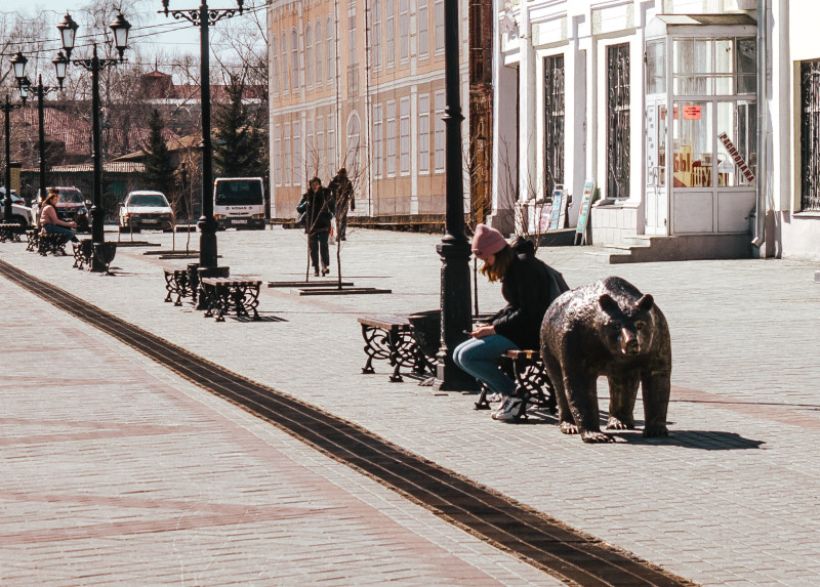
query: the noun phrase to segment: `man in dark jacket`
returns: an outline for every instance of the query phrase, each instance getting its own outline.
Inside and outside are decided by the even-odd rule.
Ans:
[[[346,168],[342,167],[331,181],[329,185],[329,188],[335,199],[336,211],[336,216],[338,224],[338,236],[339,240],[346,240],[347,217],[348,209],[355,210],[355,203],[352,184],[347,175]]]
[[[309,240],[311,262],[315,276],[319,276],[319,253],[321,252],[321,273],[326,276],[329,272],[329,257],[328,238],[335,206],[334,199],[329,190],[321,185],[321,181],[317,176],[310,180],[309,189],[303,196],[297,207],[297,212],[304,214],[303,223]]]

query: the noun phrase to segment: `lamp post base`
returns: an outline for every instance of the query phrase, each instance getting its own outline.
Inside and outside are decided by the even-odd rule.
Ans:
[[[441,347],[437,357],[438,361],[437,371],[434,388],[445,391],[478,391],[478,384],[476,380],[456,366],[452,357],[454,349],[469,337],[464,332],[472,330],[469,259],[470,255],[469,243],[463,238],[445,237],[442,243],[437,246],[437,251],[442,258],[441,281]]]
[[[114,259],[116,252],[116,243],[98,242],[94,242],[92,246],[92,254],[89,265],[89,271],[94,272],[108,273],[110,264]]]

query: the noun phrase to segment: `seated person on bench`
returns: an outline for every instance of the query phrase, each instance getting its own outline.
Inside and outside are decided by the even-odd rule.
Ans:
[[[80,242],[72,228],[76,228],[76,223],[72,221],[68,222],[61,220],[58,216],[55,207],[59,199],[59,193],[55,188],[50,188],[44,201],[40,218],[40,224],[46,233],[63,235],[73,242]]]
[[[519,238],[510,245],[500,232],[483,224],[478,224],[472,243],[472,252],[485,263],[480,271],[492,282],[502,281],[502,294],[508,305],[490,319],[488,324],[480,326],[470,332],[470,338],[455,349],[453,359],[457,366],[483,383],[494,393],[500,394],[504,399],[500,408],[492,414],[494,420],[508,421],[520,416],[523,398],[514,397],[515,382],[498,368],[499,357],[506,351],[520,349],[540,349],[539,334],[543,317],[550,303],[562,293],[569,289],[561,274],[536,258],[533,243]]]

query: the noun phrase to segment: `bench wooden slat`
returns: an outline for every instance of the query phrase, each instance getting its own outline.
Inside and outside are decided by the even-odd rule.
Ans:
[[[531,349],[521,349],[519,350],[510,350],[505,352],[504,356],[508,358],[513,359],[523,358],[527,360],[540,360],[540,351]]]
[[[407,316],[401,315],[394,315],[386,314],[384,315],[379,315],[363,316],[358,318],[358,322],[363,325],[375,328],[390,329],[396,327],[411,326]]]

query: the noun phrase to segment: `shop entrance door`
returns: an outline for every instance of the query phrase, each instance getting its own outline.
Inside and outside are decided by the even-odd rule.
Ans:
[[[645,215],[646,219],[645,230],[646,235],[668,235],[668,209],[669,195],[667,183],[666,162],[667,138],[667,108],[665,103],[660,100],[648,100],[646,108],[646,138],[647,168],[645,194]]]

